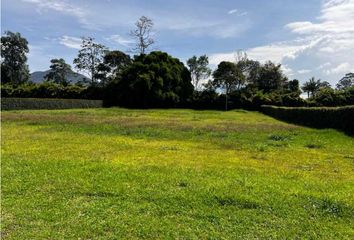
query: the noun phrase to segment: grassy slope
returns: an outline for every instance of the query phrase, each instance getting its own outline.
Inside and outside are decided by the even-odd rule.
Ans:
[[[334,130],[316,130],[287,124],[255,112],[235,111],[228,112],[179,110],[156,110],[92,109],[86,110],[28,111],[2,112],[2,234],[8,239],[61,239],[76,238],[89,239],[146,238],[155,239],[159,238],[218,239],[295,238],[352,239],[354,235],[354,182],[353,173],[354,151],[354,139]]]

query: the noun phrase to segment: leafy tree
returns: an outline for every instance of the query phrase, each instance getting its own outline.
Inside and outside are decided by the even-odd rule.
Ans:
[[[219,64],[217,68],[213,73],[213,79],[214,77],[213,83],[216,87],[224,89],[225,93],[225,110],[228,110],[228,96],[231,91],[235,90],[239,90],[245,80],[244,76],[239,68],[235,63],[223,61]]]
[[[130,56],[120,51],[117,50],[113,51],[107,51],[103,58],[103,62],[98,65],[97,68],[96,78],[100,80],[103,86],[104,86],[111,80],[120,76],[122,72],[131,62]]]
[[[269,61],[263,65],[259,70],[259,73],[258,77],[256,81],[256,86],[259,90],[263,90],[266,94],[267,93],[283,88],[287,81],[287,79],[284,75],[281,70],[281,65],[279,64],[277,65]]]
[[[310,81],[305,82],[302,87],[302,89],[306,94],[307,92],[308,97],[313,96],[315,92],[319,89],[319,84],[317,83],[321,80],[317,80],[317,82],[314,77],[313,77],[308,80]]]
[[[65,62],[65,60],[61,58],[62,59],[53,59],[51,60],[50,71],[44,78],[48,80],[49,81],[53,81],[53,82],[61,85],[66,86],[70,83],[69,82],[67,78],[67,75],[72,72],[71,66]]]
[[[105,54],[104,59],[104,63],[108,65],[111,69],[113,73],[117,73],[120,72],[127,66],[131,63],[131,59],[130,56],[120,51],[116,50],[114,51],[110,51]]]
[[[136,29],[131,31],[130,34],[135,40],[136,42],[136,46],[132,50],[137,53],[141,54],[145,54],[147,50],[155,41],[153,38],[153,34],[152,33],[154,24],[152,20],[145,16],[143,16],[135,23]]]
[[[285,92],[293,94],[299,96],[301,93],[300,87],[299,80],[295,79],[293,80],[288,81],[285,85]]]
[[[318,91],[322,88],[331,88],[330,84],[328,82],[324,81],[323,82],[319,79],[317,80],[316,81],[314,77],[313,77],[308,80],[310,81],[305,82],[302,87],[302,89],[306,94],[307,92],[308,97],[313,97],[317,91]]]
[[[241,70],[245,77],[245,83],[252,86],[257,86],[257,83],[259,79],[260,70],[261,68],[261,64],[257,61],[252,60],[248,59],[241,59],[241,61],[238,61],[237,64],[238,66]]]
[[[338,106],[343,104],[344,102],[345,104],[345,96],[342,96],[338,91],[337,93],[334,89],[326,87],[320,87],[316,92],[313,98],[314,101],[317,106]]]
[[[94,85],[97,81],[98,67],[103,60],[103,57],[107,49],[105,46],[94,42],[94,39],[90,37],[84,37],[83,36],[82,41],[81,49],[79,50],[78,57],[74,59],[73,63],[74,63],[76,68],[81,71],[84,71],[90,75],[91,79],[91,85]]]
[[[1,78],[3,83],[10,83],[14,85],[18,85],[27,82],[29,79],[29,71],[27,63],[26,65],[27,59],[26,54],[29,52],[28,43],[26,39],[22,37],[20,33],[14,33],[10,31],[6,31],[4,36],[1,37]]]
[[[177,59],[172,57],[166,53],[158,51],[156,51],[146,55],[143,54],[135,57],[133,61],[123,72],[121,77],[114,80],[107,89],[111,92],[108,95],[108,101],[112,104],[116,104],[134,107],[170,107],[184,102],[192,96],[193,90],[193,86],[191,83],[190,71]]]
[[[209,63],[208,57],[205,55],[203,55],[199,57],[199,58],[195,56],[187,60],[187,64],[191,73],[193,84],[196,90],[200,89],[199,88],[199,83],[201,80],[209,78],[211,74],[211,69],[208,67]]]
[[[338,90],[344,90],[353,86],[354,86],[354,73],[348,73],[338,82],[337,86],[336,86]]]
[[[331,88],[331,84],[329,82],[325,81],[321,81],[319,84],[319,87],[322,88]]]

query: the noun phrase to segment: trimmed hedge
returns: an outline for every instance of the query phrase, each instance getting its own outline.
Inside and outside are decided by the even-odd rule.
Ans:
[[[12,110],[35,109],[61,109],[84,108],[98,108],[103,107],[103,100],[95,100],[73,99],[61,99],[29,98],[1,98],[1,110]]]
[[[354,134],[354,106],[338,107],[283,107],[269,106],[263,105],[261,108],[262,112],[277,119],[286,121],[292,123],[318,128],[331,128],[338,129],[350,134]]]

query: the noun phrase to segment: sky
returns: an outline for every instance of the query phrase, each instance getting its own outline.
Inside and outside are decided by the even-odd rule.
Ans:
[[[246,52],[249,58],[263,62],[269,60],[282,64],[283,71],[291,79],[298,79],[302,83],[314,76],[335,85],[347,72],[354,72],[354,0],[230,0],[69,0],[1,0],[1,32],[8,30],[21,33],[28,41],[30,50],[28,61],[31,72],[49,69],[50,59],[63,58],[71,65],[80,47],[80,37],[89,36],[113,50],[127,51],[133,47],[133,42],[129,34],[138,18],[143,15],[152,19],[154,23],[155,50],[165,51],[184,62],[194,55],[208,54],[212,69],[221,61],[235,61],[235,53],[241,50]]]

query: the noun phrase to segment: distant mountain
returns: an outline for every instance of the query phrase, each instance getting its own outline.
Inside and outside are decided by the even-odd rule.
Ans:
[[[44,77],[52,70],[49,70],[45,71],[38,71],[31,73],[31,75],[30,80],[35,83],[41,83],[44,81]],[[68,74],[67,75],[67,79],[73,84],[74,84],[80,81],[83,82],[89,80],[87,77],[81,74],[73,72],[72,72]]]

